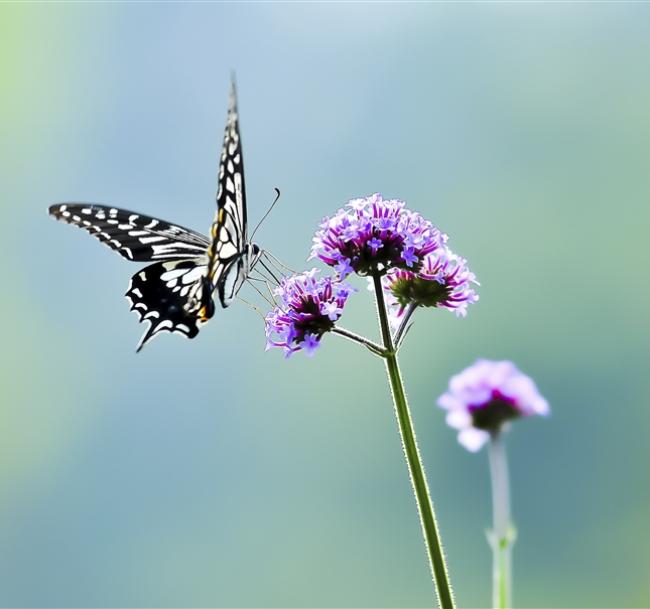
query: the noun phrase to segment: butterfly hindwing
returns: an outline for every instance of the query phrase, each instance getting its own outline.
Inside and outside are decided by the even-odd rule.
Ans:
[[[204,321],[197,310],[198,305],[203,301],[203,279],[206,269],[206,259],[186,259],[154,263],[146,267],[132,277],[126,297],[131,304],[131,309],[139,315],[141,322],[147,321],[150,325],[142,337],[137,348],[137,352],[150,340],[163,331],[180,333],[192,339],[199,333],[199,325]]]
[[[145,261],[181,259],[205,254],[210,242],[205,236],[192,230],[141,214],[108,206],[83,203],[63,203],[49,207],[49,213],[57,219],[77,226],[85,230],[126,259],[133,261]]]

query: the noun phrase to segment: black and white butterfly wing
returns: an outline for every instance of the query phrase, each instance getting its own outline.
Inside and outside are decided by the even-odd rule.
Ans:
[[[62,203],[51,206],[48,211],[55,218],[83,229],[128,260],[135,261],[146,261],[184,259],[192,257],[202,257],[211,243],[207,237],[190,229],[142,214],[107,206],[84,203]]]
[[[203,292],[207,258],[201,260],[191,259],[159,262],[146,267],[132,277],[126,296],[131,305],[131,310],[136,311],[141,322],[149,322],[149,326],[143,335],[137,347],[137,351],[161,332],[174,332],[182,334],[191,339],[198,334],[200,324],[206,321],[210,316],[201,311],[201,304],[204,299]],[[212,304],[211,294],[208,294],[210,305]]]
[[[212,285],[218,289],[222,306],[227,307],[233,298],[224,298],[224,294],[231,290],[224,290],[219,284],[227,277],[231,277],[233,272],[239,274],[249,272],[249,266],[244,258],[247,250],[247,217],[243,157],[238,114],[236,88],[233,79],[219,169],[217,197],[217,212],[211,230],[212,242],[208,250],[208,270],[207,275]],[[237,279],[236,283],[239,287],[246,278],[246,275]]]
[[[192,338],[198,334],[200,324],[208,320],[213,311],[211,290],[204,290],[204,279],[207,268],[207,258],[206,251],[210,243],[208,238],[192,230],[141,214],[108,206],[79,203],[64,203],[50,206],[49,213],[57,219],[80,227],[128,260],[139,262],[144,261],[161,261],[144,268],[132,277],[126,297],[142,322],[149,322],[149,327],[142,337],[137,347],[137,351],[161,332],[176,332]]]

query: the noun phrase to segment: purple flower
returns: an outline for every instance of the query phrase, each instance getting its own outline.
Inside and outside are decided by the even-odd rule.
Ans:
[[[317,257],[330,266],[335,267],[340,277],[344,277],[353,272],[364,276],[376,271],[383,274],[391,268],[406,268],[417,271],[423,258],[443,245],[447,237],[419,214],[406,209],[403,200],[384,200],[378,193],[365,198],[352,200],[332,217],[323,219],[314,237],[310,258]]]
[[[342,258],[334,265],[333,265],[339,276],[343,278],[355,271],[350,264],[350,260],[347,258]]]
[[[458,440],[464,447],[473,452],[479,451],[492,434],[499,433],[508,422],[517,418],[538,415],[548,415],[550,411],[548,403],[541,395],[532,379],[523,373],[511,361],[494,361],[479,359],[476,363],[450,379],[449,390],[438,399],[438,405],[447,411],[446,421],[449,426],[459,430]]]
[[[368,243],[369,247],[371,248],[372,254],[376,254],[377,250],[384,246],[381,240],[376,238],[372,238]]]
[[[307,356],[312,357],[317,349],[320,345],[319,338],[315,334],[309,333],[305,335],[304,339],[299,345],[302,350],[304,350]]]
[[[320,306],[320,310],[322,314],[327,316],[330,320],[335,321],[341,316],[342,308],[338,306],[338,303],[334,301],[329,301],[327,302],[322,302]]]
[[[425,257],[417,273],[407,270],[392,268],[382,280],[384,288],[388,293],[387,300],[392,313],[398,318],[409,304],[428,307],[442,307],[454,311],[457,316],[465,316],[468,304],[476,302],[479,298],[472,285],[479,285],[474,274],[470,272],[466,265],[466,260],[456,255],[447,246],[442,246]]]
[[[401,257],[409,268],[413,267],[414,263],[418,262],[418,257],[414,253],[414,247],[406,247],[403,251]]]
[[[276,347],[283,348],[287,357],[300,350],[311,356],[319,346],[322,336],[333,328],[335,323],[340,317],[348,297],[353,290],[347,283],[330,277],[317,277],[317,269],[284,278],[274,292],[280,298],[280,305],[275,307],[265,318],[266,326],[267,348]]]

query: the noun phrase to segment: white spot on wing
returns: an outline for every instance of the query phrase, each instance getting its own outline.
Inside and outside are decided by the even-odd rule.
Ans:
[[[223,258],[229,258],[239,253],[232,243],[226,242],[220,250],[219,254]]]

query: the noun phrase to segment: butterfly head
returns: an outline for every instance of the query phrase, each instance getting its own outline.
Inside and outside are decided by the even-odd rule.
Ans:
[[[255,243],[249,243],[246,247],[247,252],[249,261],[250,269],[251,270],[260,257],[262,253],[261,248]]]

